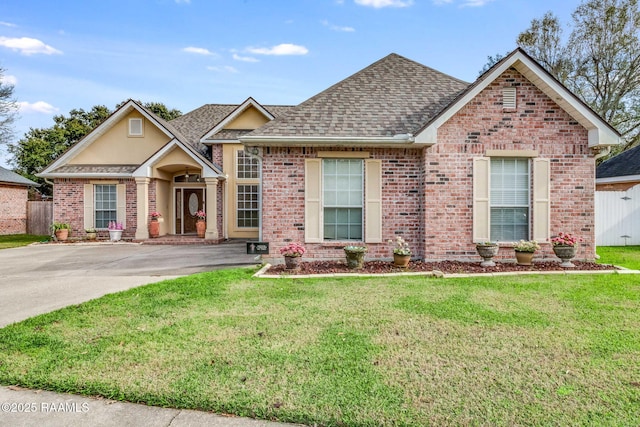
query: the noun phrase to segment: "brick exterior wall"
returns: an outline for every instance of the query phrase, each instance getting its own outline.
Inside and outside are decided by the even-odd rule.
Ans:
[[[410,243],[415,257],[432,260],[451,259],[467,259],[480,260],[472,240],[473,202],[473,158],[484,156],[487,150],[537,150],[540,158],[550,158],[551,223],[550,228],[552,236],[562,231],[577,235],[584,240],[578,252],[578,258],[593,259],[595,254],[595,225],[594,210],[595,162],[588,148],[588,132],[542,92],[513,68],[504,73],[438,129],[438,143],[432,147],[421,149],[361,149],[370,153],[372,158],[382,160],[383,204],[383,237],[385,241],[399,234]],[[292,241],[304,242],[304,159],[317,157],[315,148],[271,148],[265,150],[263,164],[263,240],[270,242],[270,258],[279,259],[279,248]],[[342,248],[347,242],[307,244],[307,259],[344,258]],[[513,110],[502,110],[502,88],[506,86],[517,86],[517,107]],[[391,258],[390,244],[368,244],[368,259]],[[544,242],[538,256],[554,256],[549,242]],[[513,248],[504,247],[498,256],[503,258],[514,258]]]
[[[68,179],[55,179],[53,189],[53,215],[54,221],[63,222],[67,222],[71,224],[71,237],[83,237],[85,234],[84,229],[84,184],[93,183],[98,183],[100,180],[78,179]],[[136,184],[134,179],[119,179],[117,184],[126,184],[126,227],[122,234],[123,238],[132,238],[135,236],[137,216],[136,207]],[[108,231],[98,231],[98,239],[109,239]],[[116,182],[113,180],[105,180],[105,182]]]
[[[24,186],[17,186],[0,184],[0,235],[19,234],[25,234],[27,230],[27,211],[28,189]]]
[[[477,257],[472,240],[472,163],[474,157],[483,156],[487,150],[537,150],[540,157],[551,159],[551,219],[550,230],[552,236],[560,232],[568,232],[585,239],[577,256],[593,259],[595,254],[595,224],[594,211],[595,163],[588,147],[588,132],[542,92],[512,67],[487,87],[438,130],[438,143],[425,151],[424,160],[427,166],[425,196],[426,201],[425,220],[427,227],[425,238],[426,258],[441,259]],[[502,110],[502,87],[517,86],[517,106],[515,110]],[[551,246],[546,242],[538,255],[554,257]],[[512,248],[503,248],[500,257],[513,258]]]
[[[385,243],[367,245],[369,258],[383,258],[389,256],[392,247],[386,241],[400,235],[408,242],[416,253],[423,253],[424,214],[424,193],[421,181],[423,174],[420,149],[363,149],[370,153],[370,158],[382,160],[383,236]],[[316,148],[273,148],[265,149],[263,164],[263,240],[270,242],[270,257],[279,257],[279,249],[288,242],[304,242],[304,162],[306,158],[317,158]],[[305,258],[327,259],[344,257],[343,247],[354,242],[328,242],[317,244],[305,244],[307,251]],[[338,147],[323,147],[320,151],[340,151],[346,149]]]

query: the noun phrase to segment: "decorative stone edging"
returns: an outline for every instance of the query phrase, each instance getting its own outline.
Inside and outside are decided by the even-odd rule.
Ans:
[[[410,272],[370,274],[364,273],[339,273],[319,274],[305,275],[267,274],[271,264],[267,263],[257,272],[252,276],[257,278],[278,279],[287,278],[298,279],[321,278],[360,277],[364,278],[381,277],[420,276],[444,278],[495,277],[529,275],[568,275],[585,274],[589,275],[594,274],[640,274],[640,270],[631,270],[623,267],[615,266],[618,270],[581,270],[547,271],[543,270],[537,271],[525,271],[503,272],[466,274],[454,273],[446,274],[438,270],[427,272]]]

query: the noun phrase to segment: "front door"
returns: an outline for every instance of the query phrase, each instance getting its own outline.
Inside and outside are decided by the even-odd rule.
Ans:
[[[176,214],[176,234],[196,234],[196,212],[200,210],[204,210],[204,190],[195,188],[175,188]]]

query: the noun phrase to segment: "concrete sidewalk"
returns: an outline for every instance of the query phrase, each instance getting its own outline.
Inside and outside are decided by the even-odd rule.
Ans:
[[[0,387],[0,425],[16,427],[66,427],[70,426],[113,427],[165,426],[170,427],[204,426],[221,427],[283,427],[292,425],[237,417],[226,417],[207,412],[154,407],[137,404],[119,402],[106,399],[93,398],[13,387]]]

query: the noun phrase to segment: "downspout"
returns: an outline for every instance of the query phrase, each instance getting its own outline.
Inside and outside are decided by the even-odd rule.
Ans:
[[[594,160],[596,161],[601,158],[611,153],[611,147],[612,146],[608,145],[604,147],[604,150],[600,150],[597,152],[599,153],[594,156]]]

